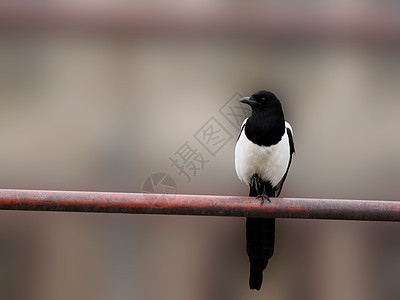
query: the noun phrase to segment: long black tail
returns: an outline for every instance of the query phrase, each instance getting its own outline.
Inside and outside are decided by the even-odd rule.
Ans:
[[[274,250],[275,228],[275,219],[265,218],[247,218],[246,223],[246,241],[247,243],[246,248],[250,263],[250,276],[249,281],[250,289],[254,289],[259,290],[261,286],[263,278],[262,274],[268,263],[269,258],[271,258]]]
[[[267,266],[269,258],[271,258],[274,252],[275,230],[275,219],[271,218],[246,218],[246,250],[249,257],[250,265],[250,274],[249,283],[250,289],[260,290],[263,278],[263,271]],[[275,197],[275,192],[269,183],[265,183],[260,181],[256,174],[254,179],[250,185],[250,191],[249,196],[257,196],[261,194],[264,188],[268,196]]]

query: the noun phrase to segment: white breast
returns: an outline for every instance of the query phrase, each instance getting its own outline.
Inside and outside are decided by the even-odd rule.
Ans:
[[[238,178],[248,184],[251,178],[254,174],[258,174],[264,181],[269,181],[274,188],[282,179],[288,167],[290,156],[290,149],[288,137],[286,130],[280,142],[274,145],[266,147],[267,146],[260,146],[252,142],[247,138],[243,128],[243,130],[237,142],[235,150],[235,167]],[[290,126],[287,122],[286,127]]]

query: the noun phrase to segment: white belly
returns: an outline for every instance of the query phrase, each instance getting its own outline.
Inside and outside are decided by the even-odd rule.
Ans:
[[[251,178],[254,174],[258,174],[264,181],[269,181],[274,188],[282,179],[288,167],[290,156],[290,148],[288,138],[286,131],[280,142],[275,145],[267,147],[255,144],[247,138],[243,130],[237,142],[235,150],[235,167],[238,178],[248,184]]]

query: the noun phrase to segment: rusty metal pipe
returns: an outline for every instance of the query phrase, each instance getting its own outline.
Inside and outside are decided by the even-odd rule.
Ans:
[[[261,206],[260,201],[249,197],[198,195],[185,195],[133,193],[80,192],[74,191],[12,190],[2,189],[0,193],[0,210],[9,210],[52,211],[83,212],[112,213],[153,214],[188,215],[219,216],[256,217],[295,218],[320,219],[360,220],[379,221],[400,221],[400,201],[381,201],[359,200],[326,199],[292,198],[272,198],[272,203],[267,203]]]

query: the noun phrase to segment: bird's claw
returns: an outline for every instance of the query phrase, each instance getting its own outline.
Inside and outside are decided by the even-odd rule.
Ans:
[[[271,203],[271,199],[266,194],[262,194],[255,197],[258,198],[256,199],[261,198],[261,205],[263,205],[265,201],[265,199],[270,203]]]
[[[263,205],[265,201],[266,198],[268,202],[271,203],[271,201],[268,195],[266,193],[265,188],[264,186],[263,193],[261,195],[257,195],[256,198],[256,199],[261,198],[261,205]]]
[[[256,197],[256,199],[261,198],[261,205],[263,205],[265,201],[266,198],[268,202],[271,203],[271,201],[268,195],[267,194],[265,184],[261,184],[259,178],[257,174],[256,174],[254,175],[253,175],[250,181],[250,185],[251,193],[253,192],[258,194]],[[261,186],[263,190],[261,194],[258,193],[261,192]]]

